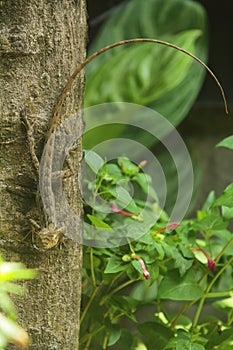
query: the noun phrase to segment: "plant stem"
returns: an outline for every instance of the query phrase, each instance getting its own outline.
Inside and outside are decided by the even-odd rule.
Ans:
[[[192,301],[188,301],[184,304],[180,310],[173,319],[170,323],[171,323],[171,328],[174,329],[178,320],[183,313],[192,305],[196,303],[199,299],[200,298],[196,299]],[[202,276],[197,283],[199,285],[208,274],[209,273],[204,272]]]
[[[233,257],[231,257],[228,261],[219,271],[213,278],[212,280],[207,287],[201,299],[196,312],[193,323],[193,328],[195,328],[198,322],[200,315],[205,299],[206,299],[209,292],[216,281],[227,267],[233,262]],[[226,246],[222,249],[225,250]]]
[[[198,301],[198,299],[195,300],[186,302],[179,311],[171,322],[171,328],[173,329],[175,326],[177,321],[182,314],[192,305]],[[232,244],[233,240],[233,237],[223,248],[215,259],[215,262],[218,263],[218,262],[228,247]],[[218,276],[212,280],[213,284],[212,283],[209,289],[209,286],[208,286],[205,293],[202,298],[207,298],[210,293],[209,292],[215,282],[218,277],[222,272],[225,268],[225,264],[222,269],[219,272],[220,274],[218,274],[214,277]],[[197,319],[195,318],[194,320],[195,324],[195,326],[198,321],[199,316],[203,305],[202,299],[201,298],[199,306],[200,310],[196,312],[199,312],[199,315],[196,314]],[[209,274],[205,273],[204,273],[200,280],[199,279],[198,284],[200,284],[203,279]],[[229,295],[227,291],[227,295]],[[213,293],[211,293],[210,298],[212,294]],[[202,306],[201,304],[202,301]]]
[[[87,335],[83,336],[82,340],[81,338],[80,340],[80,344],[86,343],[84,342],[87,341],[87,345],[85,346],[85,350],[88,350],[90,344],[93,337],[100,332],[105,329],[105,326],[103,325],[91,333]]]
[[[92,282],[94,289],[96,286],[96,282],[94,270],[93,254],[93,249],[91,246],[90,251],[90,260],[91,272]]]
[[[108,288],[107,291],[108,293],[109,291],[117,280],[118,279],[123,275],[125,274],[125,271],[122,271],[114,277],[110,283]]]
[[[99,305],[102,306],[106,300],[119,291],[129,285],[135,282],[134,280],[129,280],[127,281],[116,288],[110,293],[109,294],[104,296],[102,300],[100,301]]]
[[[221,297],[228,296],[232,294],[232,290],[228,290],[230,291],[218,292],[211,292],[206,295],[207,298],[216,298]]]
[[[227,249],[229,247],[230,247],[233,242],[233,237],[232,239],[228,241],[228,242],[223,248],[215,259],[215,262],[218,263],[218,262]]]
[[[92,336],[90,336],[84,350],[88,350],[89,348],[89,346],[92,340]]]
[[[95,286],[95,287],[91,296],[83,312],[82,313],[80,320],[80,324],[82,324],[83,321],[90,307],[90,306],[92,303],[98,291],[99,287],[100,286]]]
[[[103,345],[102,349],[103,347],[103,350],[107,349],[108,338],[107,334],[104,338]]]

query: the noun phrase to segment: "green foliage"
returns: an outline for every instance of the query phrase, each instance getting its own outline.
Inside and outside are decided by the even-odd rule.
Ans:
[[[86,350],[107,348],[137,350],[189,349],[193,350],[228,349],[232,346],[232,284],[233,240],[230,226],[233,215],[232,184],[217,199],[213,191],[194,219],[185,220],[180,223],[169,223],[169,215],[161,208],[152,178],[143,171],[143,166],[138,166],[125,157],[119,157],[116,162],[105,163],[102,158],[90,150],[86,155],[88,170],[85,179],[84,214],[86,242],[90,239],[90,247],[84,247],[83,289],[80,344],[80,348]],[[155,109],[176,125],[182,120],[197,95],[203,79],[203,69],[187,57],[166,47],[155,45],[143,44],[116,48],[96,58],[87,71],[86,106],[104,102],[121,101],[133,102]],[[163,40],[182,46],[202,59],[206,60],[206,20],[204,10],[197,2],[189,0],[134,0],[126,3],[106,22],[90,49],[91,53],[110,43],[135,37],[149,37]],[[135,138],[125,125],[111,125],[108,129],[106,124],[84,135],[84,147],[88,149],[99,142],[104,134],[110,139],[121,136]],[[110,242],[113,235],[116,243],[118,234],[125,235],[124,246],[121,240],[110,248],[95,248],[91,245],[98,238],[100,243]],[[148,147],[154,142],[148,135],[138,132],[136,139]],[[222,311],[217,318],[208,311],[208,316],[203,312],[207,306]],[[101,115],[102,124],[108,123],[108,115]],[[93,121],[87,117],[87,130]],[[172,303],[177,307],[175,312],[169,308]],[[170,178],[172,182],[174,171],[170,169]],[[196,306],[193,314],[191,308]]]
[[[131,47],[123,49],[107,60],[94,72],[90,75],[86,85],[86,100],[89,105],[94,105],[106,101],[116,102],[119,101],[126,101],[143,105],[148,105],[162,96],[171,89],[179,84],[187,73],[193,61],[187,56],[164,46],[154,45],[146,43],[142,45],[135,45]],[[168,37],[166,41],[170,42],[185,49],[190,52],[194,52],[195,43],[200,34],[200,30],[190,30]],[[106,82],[103,77],[107,78],[109,88],[105,88]],[[154,78],[159,76],[159,80]]]
[[[216,147],[223,147],[228,148],[233,150],[233,136],[230,136],[226,138],[217,144]]]
[[[13,302],[11,299],[10,294],[24,295],[24,288],[12,282],[18,280],[25,280],[34,278],[37,274],[35,270],[26,269],[22,263],[5,262],[0,255],[0,349],[3,350],[7,346],[8,342],[12,342],[22,348],[26,348],[28,344],[28,335],[16,322],[17,315],[15,307]]]
[[[91,188],[93,197],[102,196],[107,199],[109,212],[103,217],[100,205],[97,210],[92,208],[91,221],[89,212],[90,208],[86,206],[85,220],[93,225],[113,227],[135,222],[135,217],[126,215],[133,213],[142,221],[160,212],[159,220],[135,240],[125,245],[107,249],[101,248],[84,247],[84,263],[80,349],[107,349],[114,345],[119,349],[183,349],[201,350],[218,349],[230,349],[233,336],[231,326],[233,319],[232,307],[233,239],[229,226],[232,219],[225,216],[223,208],[233,209],[233,200],[229,202],[232,192],[232,185],[228,186],[222,195],[217,198],[212,191],[203,206],[194,219],[185,220],[179,224],[169,225],[166,213],[162,211],[148,175],[139,167],[126,158],[119,157],[115,163],[105,164],[100,158],[101,168],[92,166],[92,170],[97,177],[94,183],[87,179],[87,187]],[[125,191],[132,201],[120,211],[111,206],[125,203],[117,197],[114,188],[119,182],[123,182]],[[208,316],[204,315],[205,305],[222,311],[219,317],[213,316],[208,310]],[[178,303],[176,313],[169,311],[168,301]],[[197,309],[192,316],[185,316],[186,311],[195,304]],[[145,308],[150,311],[147,320],[140,316]],[[145,194],[151,194],[150,202],[145,205]],[[135,181],[135,177],[143,177],[144,181]],[[214,262],[214,266],[209,265],[210,260]],[[132,197],[132,185],[135,190]],[[93,152],[92,159],[96,159]],[[149,279],[146,271],[151,275]]]

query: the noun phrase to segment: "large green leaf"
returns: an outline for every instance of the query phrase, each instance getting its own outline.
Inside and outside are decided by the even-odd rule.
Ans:
[[[203,68],[181,53],[163,46],[150,44],[138,44],[119,47],[96,58],[87,69],[86,105],[112,101],[127,101],[146,105],[155,109],[171,121],[176,126],[185,115],[196,97],[203,80]],[[90,47],[90,54],[108,44],[121,40],[136,37],[148,37],[166,40],[179,45],[193,52],[202,59],[206,59],[207,46],[206,41],[206,20],[204,11],[200,4],[190,0],[176,0],[172,1],[166,0],[134,0],[119,8],[104,25],[100,33]],[[110,127],[111,136],[120,134],[123,130]],[[94,140],[101,131],[95,130],[95,134],[90,136],[88,141]],[[154,142],[147,136],[143,137],[147,146]],[[90,144],[84,138],[86,147]],[[104,122],[106,116],[102,116]],[[201,37],[197,39],[201,32]],[[92,122],[87,120],[87,124]]]
[[[192,63],[190,57],[176,50],[158,44],[148,43],[129,45],[104,61],[94,72],[89,75],[86,84],[86,92],[85,96],[86,106],[94,105],[103,102],[111,102],[124,101],[136,103],[143,105],[148,105],[162,96],[180,83],[187,73]],[[187,30],[174,35],[166,36],[165,40],[185,49],[190,52],[194,52],[195,43],[200,34],[200,30]]]
[[[147,322],[143,323],[138,326],[139,331],[145,338],[145,343],[148,349],[153,350],[164,349],[165,346],[169,340],[173,335],[172,331],[167,327],[166,326],[156,322]]]
[[[158,294],[161,299],[182,300],[193,300],[201,297],[203,292],[201,287],[197,283],[195,279],[195,271],[189,270],[185,275],[181,277],[178,270],[173,270],[168,273],[162,281],[159,287]]]

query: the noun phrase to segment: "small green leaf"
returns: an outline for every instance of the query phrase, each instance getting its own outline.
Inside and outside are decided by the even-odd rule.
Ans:
[[[139,171],[140,170],[138,166],[131,162],[128,158],[124,157],[119,157],[118,159],[118,163],[121,168],[123,173],[130,176],[136,175]]]
[[[141,266],[139,262],[140,261],[134,260],[132,260],[131,263],[137,272],[138,272],[141,276],[143,272],[142,271]]]
[[[0,309],[8,316],[12,319],[15,319],[16,317],[16,312],[14,304],[11,299],[6,293],[1,293],[0,291]]]
[[[217,331],[209,334],[209,340],[207,344],[206,345],[206,349],[209,350],[217,349],[218,350],[231,350],[232,348],[233,340],[232,327],[228,329],[222,331],[221,335],[218,334]]]
[[[0,264],[0,281],[9,281],[13,280],[30,279],[36,277],[38,272],[34,270],[24,268],[24,265],[20,263],[6,262],[4,262]]]
[[[103,178],[107,181],[113,181],[117,183],[119,181],[123,179],[122,173],[121,172],[119,168],[116,164],[106,164],[104,168],[104,174]]]
[[[222,215],[224,219],[229,220],[233,218],[233,207],[231,208],[224,206],[222,206]]]
[[[22,328],[13,321],[7,318],[3,315],[0,312],[0,334],[2,334],[8,340],[16,344],[23,349],[27,347],[29,343],[29,339],[28,335],[24,329]]]
[[[189,270],[184,276],[180,277],[178,270],[173,270],[169,271],[162,281],[159,287],[158,294],[161,299],[182,300],[192,300],[200,298],[203,294],[203,290],[197,283],[195,279],[195,271]]]
[[[126,210],[136,215],[140,213],[140,211],[135,202],[132,198],[129,192],[122,187],[120,186],[116,188],[117,197],[116,204],[121,208],[125,208],[122,210]]]
[[[169,257],[171,256],[174,260],[174,267],[179,269],[180,275],[183,276],[187,270],[189,270],[192,265],[192,260],[188,260],[184,258],[177,248],[173,246],[171,246],[165,243],[162,244],[164,248],[166,253]]]
[[[190,343],[190,341],[188,340],[181,339],[180,341],[179,339],[176,345],[176,350],[205,350],[205,346],[204,348],[201,344],[195,343]]]
[[[210,209],[214,202],[216,198],[215,196],[215,192],[213,191],[211,191],[208,196],[206,200],[203,205],[202,210],[206,212],[207,211]]]
[[[225,229],[228,225],[229,224],[225,221],[224,221],[222,217],[212,214],[211,214],[204,217],[200,220],[198,220],[195,224],[195,228],[203,231],[206,230],[218,230]],[[216,200],[215,204],[216,206],[216,202],[217,202]]]
[[[90,150],[90,151],[85,150],[85,161],[87,164],[95,174],[97,174],[99,170],[100,169],[101,169],[104,164],[104,162],[102,158],[96,153]]]
[[[108,262],[106,267],[104,271],[104,273],[116,273],[125,270],[127,268],[127,264],[122,261],[122,259],[116,256],[112,256],[112,257],[108,259]]]
[[[111,325],[110,334],[108,341],[108,346],[111,346],[115,344],[119,339],[121,335],[121,330],[120,326],[116,325]]]
[[[114,230],[109,225],[96,216],[88,214],[87,215],[88,219],[90,220],[93,225],[97,228],[100,228],[109,232],[111,232]]]
[[[23,295],[24,293],[24,288],[21,286],[17,284],[10,282],[5,282],[1,284],[0,285],[0,291],[7,292],[7,293],[11,293],[19,295]]]
[[[137,173],[133,178],[134,181],[138,183],[139,187],[140,186],[144,193],[148,194],[150,192],[151,188],[150,186],[151,182],[151,178],[148,174],[142,173]]]
[[[233,135],[231,136],[230,136],[226,138],[217,144],[216,147],[225,147],[233,150]]]
[[[222,310],[226,309],[233,310],[233,295],[232,297],[217,301],[213,303],[213,306],[217,308],[218,309]]]
[[[221,205],[232,208],[233,206],[233,184],[230,184],[224,191],[222,195],[215,201],[214,206],[223,206]]]

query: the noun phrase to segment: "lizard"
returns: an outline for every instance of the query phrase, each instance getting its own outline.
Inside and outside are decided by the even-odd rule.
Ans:
[[[63,240],[64,233],[62,228],[57,228],[55,224],[56,211],[55,208],[55,199],[52,184],[52,176],[53,178],[52,167],[54,151],[55,134],[61,119],[62,106],[66,97],[79,73],[92,61],[98,56],[116,47],[128,44],[139,43],[152,43],[164,45],[177,50],[189,56],[203,66],[215,81],[221,93],[227,115],[228,111],[226,99],[224,91],[218,79],[209,67],[200,59],[193,54],[178,46],[158,39],[142,38],[133,39],[123,40],[104,47],[91,55],[82,63],[78,65],[78,66],[71,75],[66,83],[54,110],[46,137],[46,152],[44,156],[44,168],[43,166],[45,180],[44,183],[46,195],[46,203],[43,203],[49,213],[50,220],[46,219],[46,227],[40,229],[38,235],[42,243],[43,248],[46,250],[54,247]],[[37,174],[39,174],[40,164],[35,152],[35,148],[33,134],[33,128],[26,118],[23,119],[26,126],[28,138],[28,143],[32,161]],[[31,221],[36,228],[41,228],[32,219]]]

